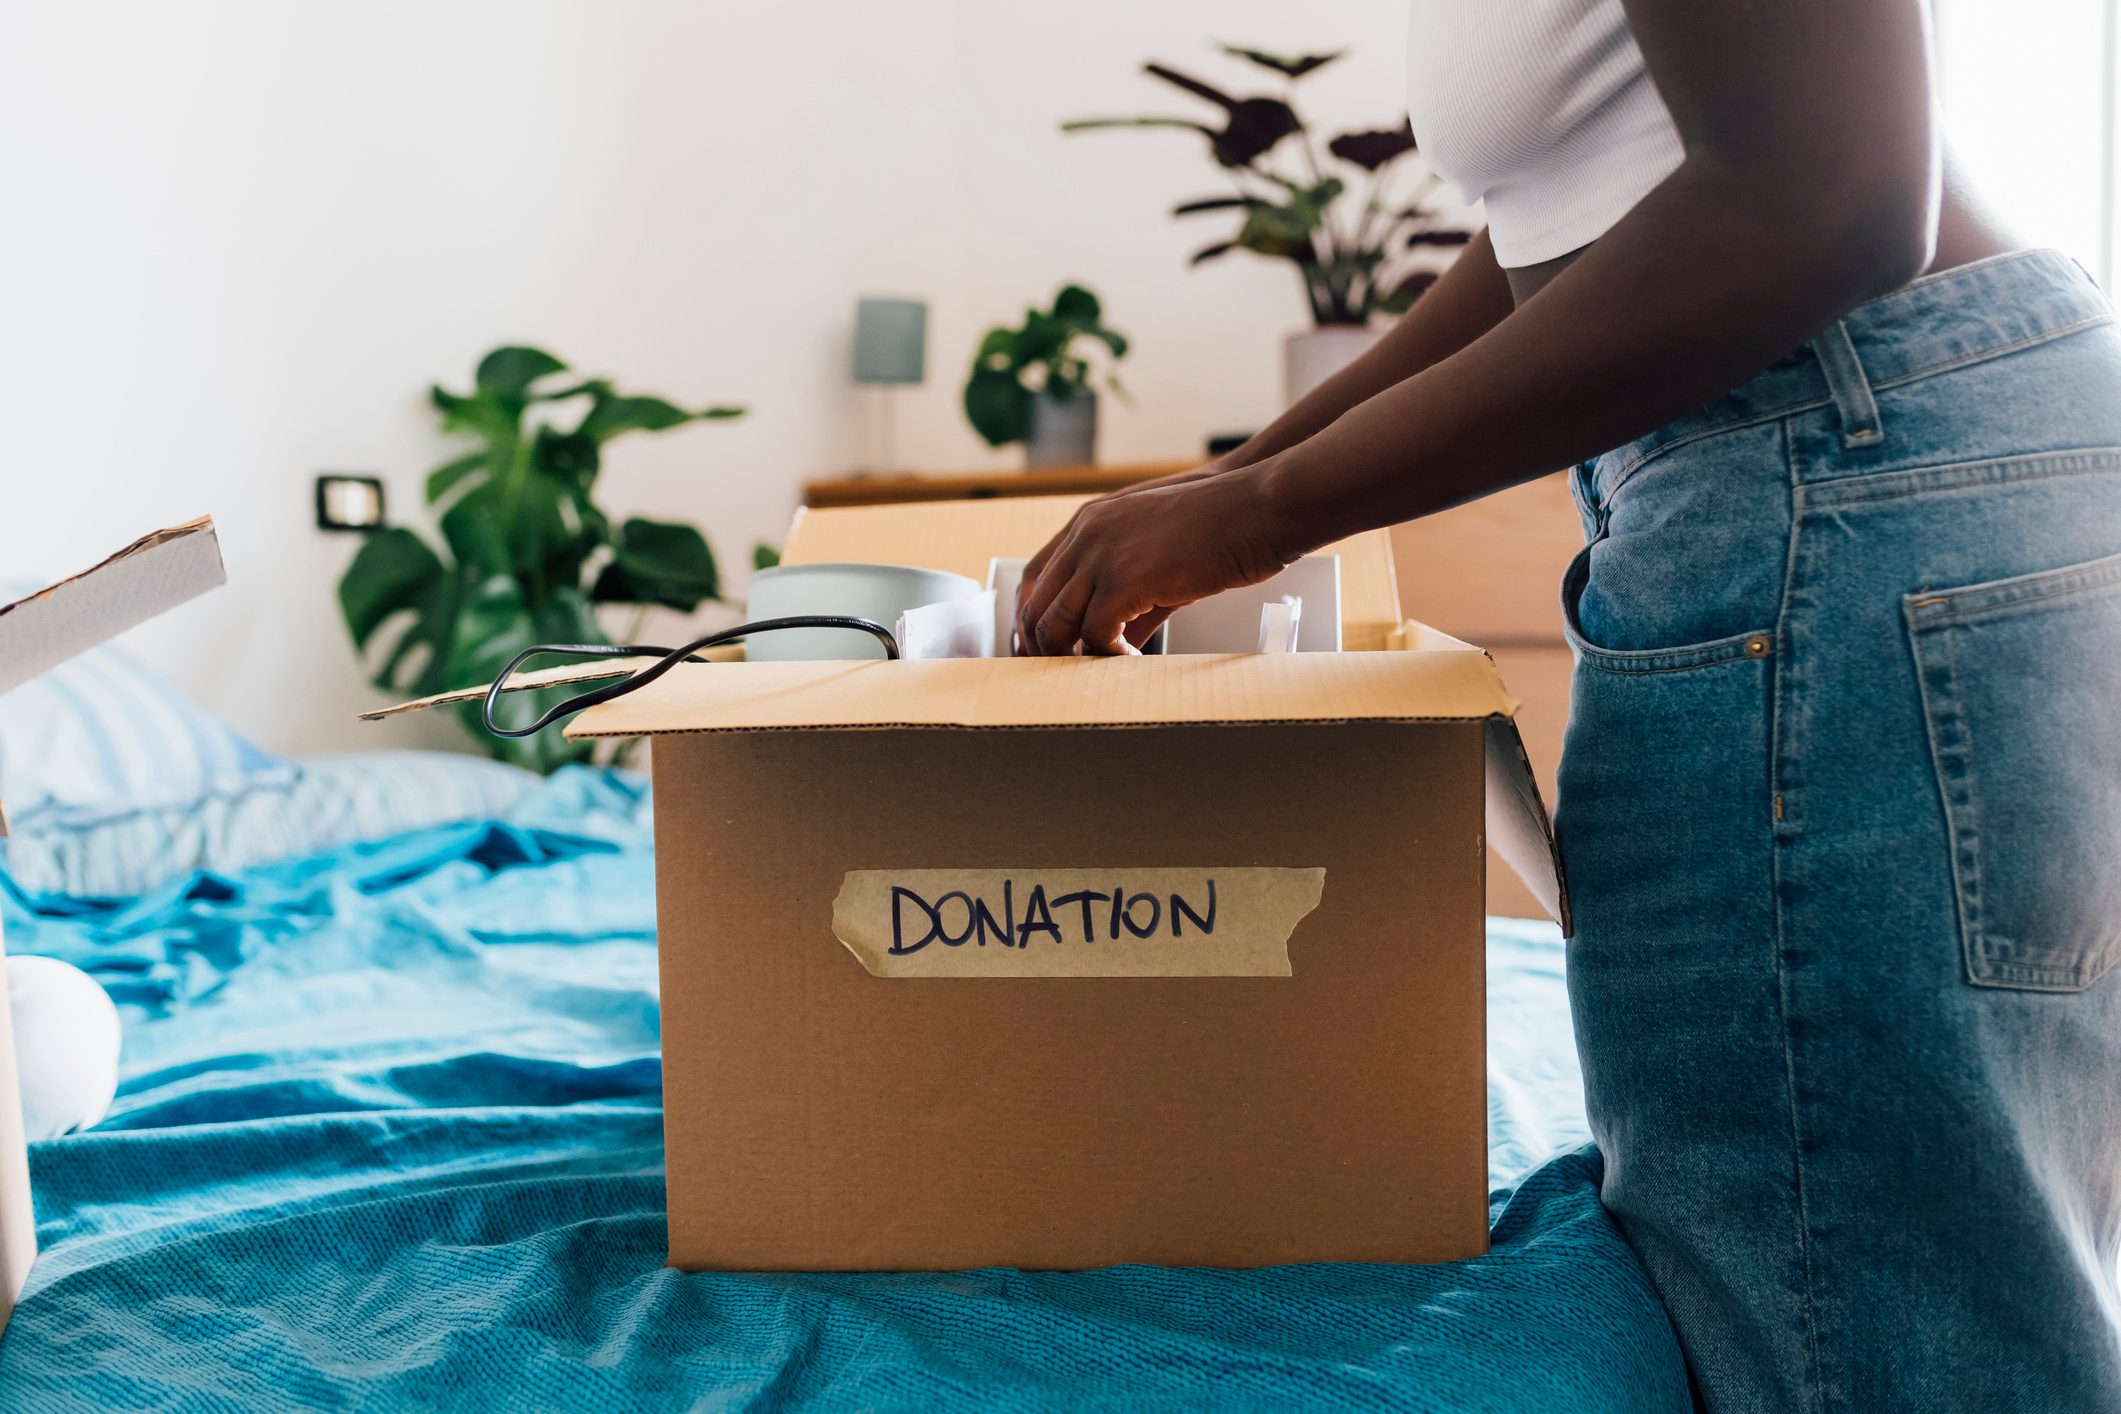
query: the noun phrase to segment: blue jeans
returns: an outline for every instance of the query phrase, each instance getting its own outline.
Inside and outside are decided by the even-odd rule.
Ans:
[[[1556,813],[1577,927],[1567,961],[1591,1121],[1607,1163],[1604,1198],[1666,1301],[1702,1401],[1710,1411],[2121,1411],[2121,972],[2121,551],[2121,336],[2106,298],[2063,256],[2029,251],[1941,273],[1866,305],[1726,398],[1573,473],[1589,544],[1569,571],[1563,597],[1579,662]]]

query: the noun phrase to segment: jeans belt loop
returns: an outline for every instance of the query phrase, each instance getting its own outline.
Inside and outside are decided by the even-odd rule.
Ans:
[[[1854,449],[1875,446],[1885,439],[1878,405],[1845,321],[1837,321],[1814,339],[1810,345],[1819,361],[1840,420],[1844,449]]]

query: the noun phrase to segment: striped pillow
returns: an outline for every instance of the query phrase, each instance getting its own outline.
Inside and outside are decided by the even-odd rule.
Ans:
[[[309,758],[288,772],[254,775],[246,787],[218,791],[198,802],[160,808],[141,808],[97,823],[57,829],[42,824],[16,830],[0,852],[0,870],[27,894],[95,898],[131,897],[198,870],[226,874],[274,860],[300,856],[440,825],[509,817],[538,791],[540,777],[512,765],[454,753],[406,751]]]
[[[73,826],[96,823],[133,812],[188,805],[277,776],[294,776],[291,764],[265,752],[183,696],[172,684],[123,651],[107,646],[81,656],[0,697],[0,801],[15,826]]]

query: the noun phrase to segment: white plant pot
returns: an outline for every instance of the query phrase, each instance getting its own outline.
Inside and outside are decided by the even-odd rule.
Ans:
[[[1292,405],[1371,348],[1385,336],[1384,326],[1349,326],[1337,325],[1312,328],[1286,337],[1283,361],[1285,405]]]
[[[1042,391],[1034,400],[1029,431],[1024,442],[1027,468],[1090,466],[1094,464],[1098,411],[1096,394],[1087,390],[1066,401],[1050,399]]]

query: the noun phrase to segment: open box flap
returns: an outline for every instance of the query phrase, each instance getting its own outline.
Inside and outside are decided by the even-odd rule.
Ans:
[[[708,731],[895,728],[996,729],[1051,727],[1090,729],[1284,722],[1479,720],[1515,709],[1490,661],[1478,651],[1417,653],[1274,654],[751,663],[682,666],[635,693],[587,710],[566,729],[573,739]]]
[[[1488,717],[1485,756],[1485,821],[1488,841],[1567,936],[1573,936],[1572,918],[1560,856],[1548,809],[1541,796],[1529,758],[1514,720],[1517,704],[1513,699],[1509,712]],[[1418,621],[1407,620],[1391,633],[1387,647],[1398,652],[1476,652],[1496,671],[1488,653]]]
[[[1485,820],[1488,841],[1539,903],[1560,926],[1564,937],[1573,936],[1573,924],[1561,861],[1548,810],[1539,793],[1533,771],[1513,718],[1494,716],[1487,723]]]
[[[0,694],[11,690],[179,604],[226,582],[213,521],[203,517],[146,535],[90,568],[0,607]],[[8,833],[4,808],[0,806],[0,838]]]
[[[1039,551],[1087,498],[1060,496],[985,499],[798,510],[783,552],[783,563],[890,563],[945,570],[985,583],[991,558],[1028,558]],[[1389,532],[1378,529],[1322,548],[1320,552],[1341,558],[1342,646],[1347,651],[1379,650],[1400,622],[1399,600]]]
[[[573,686],[627,677],[660,661],[657,657],[608,658],[524,672],[511,677],[502,691],[512,693],[548,687]],[[491,683],[461,688],[357,713],[358,720],[377,721],[437,707],[479,701],[490,691]],[[730,645],[703,650],[699,657],[716,662],[739,662],[743,656],[742,645]]]
[[[0,605],[0,692],[8,691],[173,607],[226,582],[212,519],[201,518],[145,536],[91,568],[13,602]]]

